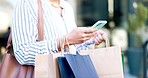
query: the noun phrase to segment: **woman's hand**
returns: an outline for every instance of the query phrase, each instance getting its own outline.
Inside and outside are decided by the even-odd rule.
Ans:
[[[78,27],[74,29],[67,35],[67,39],[70,45],[71,44],[77,44],[82,43],[88,40],[94,36],[95,36],[97,30],[93,28],[83,27]]]
[[[105,32],[101,30],[98,30],[95,35],[92,39],[95,44],[99,45],[101,43],[105,40],[107,36]]]

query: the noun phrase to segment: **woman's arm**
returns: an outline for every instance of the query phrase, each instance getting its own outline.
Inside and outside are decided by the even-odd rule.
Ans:
[[[19,63],[23,65],[34,65],[35,61],[35,58],[36,54],[46,54],[53,53],[58,51],[57,47],[58,45],[56,40],[58,39],[54,39],[48,40],[38,41],[38,37],[37,20],[38,22],[37,17],[38,17],[36,12],[37,8],[34,8],[38,5],[30,2],[28,1],[36,1],[34,0],[19,0],[19,2],[16,6],[13,17],[12,30],[12,37],[14,52],[16,58]]]

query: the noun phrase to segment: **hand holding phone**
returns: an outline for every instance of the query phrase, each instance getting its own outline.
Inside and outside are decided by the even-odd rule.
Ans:
[[[93,28],[97,28],[98,30],[104,26],[107,22],[108,21],[102,20],[98,21],[91,27]]]

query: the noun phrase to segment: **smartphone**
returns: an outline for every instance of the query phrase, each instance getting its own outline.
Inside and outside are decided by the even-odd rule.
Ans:
[[[100,20],[96,22],[92,27],[93,28],[97,28],[98,30],[104,26],[104,25],[108,22],[104,20]]]

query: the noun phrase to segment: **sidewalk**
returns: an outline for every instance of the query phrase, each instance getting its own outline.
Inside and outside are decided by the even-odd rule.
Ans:
[[[124,78],[139,78],[135,76],[134,76],[129,73],[128,66],[126,64],[124,67]]]
[[[128,64],[127,63],[127,59],[128,58],[124,57],[124,78],[139,78],[129,73]]]

